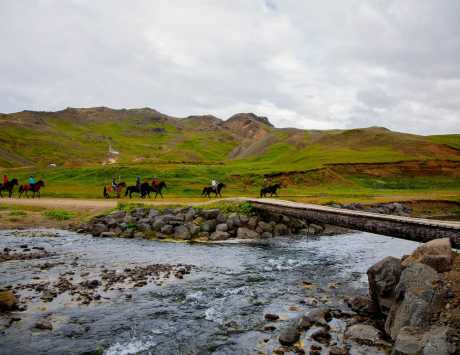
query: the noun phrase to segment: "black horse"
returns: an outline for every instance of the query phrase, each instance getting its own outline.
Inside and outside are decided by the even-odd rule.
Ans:
[[[10,181],[9,181],[5,184],[0,184],[0,197],[4,197],[3,196],[1,192],[4,190],[8,191],[10,199],[12,197],[13,191],[14,186],[18,185],[18,179],[15,178]]]
[[[35,198],[37,194],[39,198],[40,196],[40,189],[45,186],[45,185],[44,181],[40,180],[39,181],[32,185],[28,184],[24,184],[19,187],[19,198],[21,197],[24,192],[27,198],[28,196],[29,198],[28,193],[30,191],[34,192],[32,198]]]
[[[144,198],[147,196],[150,198],[150,193],[155,193],[154,199],[155,197],[155,200],[159,194],[162,199],[163,197],[162,192],[163,188],[167,188],[166,182],[162,181],[155,185],[150,185],[149,183],[145,183],[141,184],[141,197]]]
[[[140,186],[138,187],[137,185],[127,186],[125,193],[125,197],[129,195],[129,198],[132,198],[132,194],[135,193],[141,194],[142,196],[142,187]],[[145,184],[149,185],[146,183],[145,183]]]
[[[278,184],[271,185],[267,187],[262,188],[260,191],[260,197],[266,197],[267,194],[270,193],[270,197],[272,197],[274,195],[278,196],[277,191],[277,190],[281,188],[281,184],[277,183]]]
[[[218,197],[222,197],[221,190],[225,187],[227,186],[223,183],[218,183],[216,187],[211,186],[205,187],[203,189],[201,196],[205,196],[209,198],[211,197],[210,194],[213,193],[215,194],[215,197],[220,196]]]

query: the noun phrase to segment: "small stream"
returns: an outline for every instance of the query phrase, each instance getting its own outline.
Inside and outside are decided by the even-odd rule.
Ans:
[[[52,254],[46,258],[0,262],[0,289],[10,286],[14,289],[21,285],[45,281],[56,282],[60,275],[72,275],[72,281],[98,279],[101,269],[109,269],[121,272],[127,268],[152,264],[183,264],[192,266],[191,272],[181,279],[172,277],[140,287],[123,287],[100,293],[103,297],[88,304],[80,304],[64,293],[49,302],[44,302],[30,290],[18,291],[21,298],[30,297],[25,311],[15,312],[20,318],[0,332],[0,354],[250,354],[269,354],[277,345],[277,333],[264,330],[266,313],[280,314],[279,324],[311,308],[304,299],[313,297],[321,304],[343,306],[343,298],[348,295],[365,294],[367,285],[366,270],[374,263],[389,255],[398,257],[413,251],[417,243],[365,233],[320,237],[277,238],[256,242],[201,244],[173,243],[139,240],[94,238],[65,231],[45,230],[37,235],[37,231],[0,231],[0,250],[6,248],[15,249],[36,247],[45,249]],[[45,317],[53,324],[52,330],[35,329],[34,324]],[[50,263],[53,267],[43,268],[43,263]],[[354,353],[367,353],[358,348]]]

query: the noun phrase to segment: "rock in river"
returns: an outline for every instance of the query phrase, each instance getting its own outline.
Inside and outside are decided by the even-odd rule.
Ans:
[[[291,345],[295,343],[299,340],[300,336],[300,332],[295,322],[292,322],[289,324],[280,331],[279,340],[279,342],[283,345]]]
[[[17,307],[18,301],[15,295],[14,295],[12,291],[8,290],[4,291],[0,291],[0,312],[10,311],[16,309]]]

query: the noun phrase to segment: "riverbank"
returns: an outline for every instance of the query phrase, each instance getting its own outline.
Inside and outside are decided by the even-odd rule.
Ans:
[[[217,206],[221,204],[240,203],[244,202],[245,198],[206,199],[190,199],[186,198],[158,200],[120,200],[53,198],[29,199],[0,199],[0,229],[29,228],[37,228],[41,227],[52,228],[74,229],[76,226],[86,222],[95,216],[108,213],[113,210],[133,206],[172,207],[199,206]],[[455,201],[431,199],[413,200],[401,199],[369,203],[362,199],[356,199],[350,202],[343,202],[329,201],[324,204],[379,213],[393,214],[424,218],[433,218],[460,221],[460,202]],[[301,202],[320,203],[320,201],[298,197],[289,200]],[[64,218],[53,218],[52,213],[56,210],[65,214]],[[51,216],[44,215],[51,210]]]

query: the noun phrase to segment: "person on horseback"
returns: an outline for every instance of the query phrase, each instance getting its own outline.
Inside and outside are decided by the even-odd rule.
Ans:
[[[8,181],[8,176],[5,174],[3,177],[3,186],[6,186],[7,185],[9,180]]]
[[[157,177],[153,177],[152,182],[152,187],[156,188],[159,184],[159,179],[158,181]]]
[[[33,188],[36,183],[36,180],[34,176],[31,175],[28,180],[28,182],[30,189],[34,189]]]
[[[211,187],[212,187],[214,191],[218,191],[217,190],[218,183],[217,180],[213,179],[212,179],[211,183]]]
[[[116,191],[117,190],[117,186],[116,177],[113,177],[112,180],[111,185],[112,191]]]
[[[137,176],[136,179],[136,187],[138,191],[140,191],[141,181],[141,180],[140,176]]]

